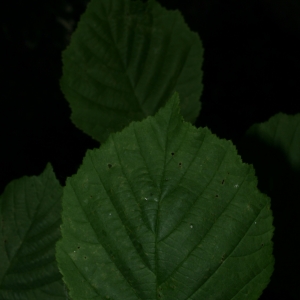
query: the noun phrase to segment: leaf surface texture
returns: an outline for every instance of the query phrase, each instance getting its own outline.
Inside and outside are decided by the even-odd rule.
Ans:
[[[205,299],[257,299],[268,283],[273,269],[272,242],[273,229],[269,198],[258,190],[253,168],[243,162],[231,142],[219,139],[206,128],[197,129],[184,121],[179,112],[178,94],[174,94],[168,103],[153,117],[149,117],[141,122],[134,122],[120,133],[112,134],[100,148],[88,151],[77,174],[68,179],[63,196],[63,213],[62,240],[57,243],[57,259],[65,282],[70,289],[72,299],[166,299],[170,300]]]
[[[139,1],[123,0],[92,0],[88,6],[80,21],[69,46],[63,53],[63,76],[61,82],[61,88],[72,109],[72,119],[75,125],[98,141],[103,142],[113,132],[119,131],[133,121],[142,119],[157,112],[159,108],[165,105],[167,99],[176,91],[180,94],[182,114],[186,121],[195,122],[201,108],[199,100],[202,92],[202,75],[203,47],[198,35],[190,31],[179,11],[169,11],[160,6],[155,0],[144,3]]]

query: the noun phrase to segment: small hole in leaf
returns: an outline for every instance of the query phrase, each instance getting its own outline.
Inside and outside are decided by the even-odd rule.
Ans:
[[[218,193],[215,197],[219,198],[217,197],[219,197]]]
[[[85,257],[84,255],[84,259],[87,259],[86,255]]]
[[[181,167],[182,163],[180,161],[178,165],[180,166],[178,167]]]
[[[76,247],[79,249],[80,249],[80,246]]]
[[[170,154],[173,156],[176,154],[173,152]]]
[[[225,180],[223,179],[221,183],[223,185]]]
[[[112,166],[113,165],[109,163],[108,165],[107,163],[108,168],[111,168]]]

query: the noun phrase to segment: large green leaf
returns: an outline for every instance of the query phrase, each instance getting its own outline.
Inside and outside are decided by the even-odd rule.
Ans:
[[[252,166],[244,164],[230,141],[220,140],[206,128],[197,129],[183,120],[179,113],[179,102],[177,93],[155,116],[140,122],[134,122],[120,133],[112,134],[100,149],[88,151],[77,174],[68,179],[63,195],[62,240],[57,243],[57,258],[59,267],[73,299],[112,299],[116,300],[139,299],[195,300],[202,299],[257,299],[268,283],[273,269],[272,240],[273,229],[269,198],[257,189],[257,182]]]
[[[12,181],[6,188],[4,192],[0,197],[0,216],[1,220],[0,227],[0,300],[31,299],[45,300],[58,299],[66,299],[64,288],[55,258],[55,244],[60,236],[60,232],[59,228],[61,221],[61,202],[62,188],[56,179],[51,166],[49,164],[40,176],[26,177]]]
[[[176,90],[180,94],[182,114],[186,121],[194,122],[199,114],[200,106],[199,98],[202,92],[202,73],[203,49],[202,44],[197,34],[190,31],[178,11],[168,11],[160,6],[157,2],[151,0],[147,3],[128,0],[92,0],[84,13],[72,38],[70,46],[63,52],[63,76],[61,82],[61,88],[72,109],[72,119],[76,126],[97,140],[103,142],[111,132],[116,132],[134,120],[140,120],[147,116],[154,114]]]
[[[276,267],[269,287],[275,294],[284,293],[287,291],[293,295],[295,300],[299,299],[300,265],[298,258],[299,230],[300,232],[299,219],[300,204],[299,197],[300,167],[300,114],[290,115],[279,113],[263,123],[253,125],[247,132],[245,136],[238,145],[239,151],[246,161],[254,165],[259,181],[259,188],[270,196],[272,200],[272,206],[274,214],[274,222],[276,229],[274,237],[274,254],[276,258]]]

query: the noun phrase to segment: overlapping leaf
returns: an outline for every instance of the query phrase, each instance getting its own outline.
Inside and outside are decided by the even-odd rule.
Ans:
[[[283,152],[289,162],[291,167],[295,170],[300,171],[300,114],[292,116],[280,113],[271,118],[266,122],[254,125],[248,130],[247,135],[250,136],[255,136],[269,145],[278,149]]]
[[[242,162],[231,142],[219,139],[206,128],[197,129],[183,121],[179,113],[178,95],[174,95],[164,108],[159,111],[155,117],[149,117],[141,122],[134,122],[120,133],[112,134],[99,150],[88,151],[77,174],[68,179],[63,196],[63,214],[62,239],[57,245],[57,258],[61,272],[73,299],[112,299],[116,300],[139,299],[195,300],[202,299],[257,299],[269,281],[273,268],[272,245],[271,241],[273,230],[269,198],[258,191],[253,168]]]
[[[61,88],[72,109],[72,119],[76,126],[97,140],[103,142],[111,132],[115,132],[126,126],[133,120],[140,120],[147,116],[154,114],[176,90],[181,95],[181,108],[183,116],[187,121],[194,122],[199,114],[200,106],[199,100],[202,90],[202,75],[203,47],[197,34],[190,31],[184,21],[179,11],[168,11],[160,6],[155,0],[144,3],[139,1],[123,0],[92,0],[84,13],[72,38],[70,45],[63,54],[63,75],[61,83]]]
[[[33,299],[41,300],[66,299],[66,295],[56,261],[55,256],[55,244],[60,236],[60,229],[61,199],[62,189],[55,177],[51,166],[49,164],[44,172],[38,177],[24,177],[20,179],[12,181],[6,188],[0,199],[0,278],[0,299],[6,300],[19,299]]]
[[[295,300],[299,298],[298,285],[300,278],[298,270],[300,267],[300,262],[294,258],[298,256],[298,237],[300,228],[298,219],[298,213],[300,209],[299,194],[300,170],[300,114],[290,115],[279,113],[263,123],[255,124],[247,131],[245,136],[238,145],[239,152],[246,161],[253,164],[258,176],[260,189],[271,197],[274,214],[274,223],[276,227],[276,233],[274,237],[276,260],[276,267],[269,288],[275,294],[286,290],[293,295]]]

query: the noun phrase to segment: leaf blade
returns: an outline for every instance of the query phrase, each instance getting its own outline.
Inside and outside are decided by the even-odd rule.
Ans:
[[[65,293],[62,280],[55,259],[55,250],[54,246],[60,235],[59,227],[61,222],[60,216],[61,210],[60,198],[62,193],[62,189],[54,175],[52,168],[49,164],[40,176],[26,177],[12,181],[6,188],[0,199],[1,207],[0,211],[1,221],[0,244],[0,259],[1,263],[0,278],[0,299],[65,299]]]
[[[72,120],[74,124],[97,140],[103,142],[111,132],[115,132],[128,125],[131,121],[140,120],[155,113],[176,90],[180,94],[182,101],[181,107],[184,118],[189,121],[194,122],[198,115],[200,108],[199,100],[203,87],[201,82],[202,76],[203,46],[198,36],[190,31],[178,11],[167,11],[154,1],[145,4],[138,1],[103,0],[101,1],[91,1],[76,30],[72,37],[71,44],[63,54],[63,76],[61,82],[61,88],[72,109]]]
[[[67,265],[60,268],[75,300],[86,297],[122,299],[257,299],[268,282],[273,269],[272,244],[271,240],[273,232],[269,198],[259,192],[256,187],[257,181],[252,167],[243,163],[231,142],[220,140],[206,128],[195,128],[180,117],[178,95],[174,95],[165,108],[160,110],[155,117],[149,117],[141,122],[135,122],[120,133],[113,134],[98,150],[88,151],[78,174],[68,180],[63,199],[63,214],[62,239],[57,246],[57,259],[60,265],[69,257],[78,268],[78,277],[71,286],[71,275],[67,270]],[[80,281],[87,277],[86,267],[93,268],[93,274],[87,279],[92,287],[86,295]],[[80,242],[80,252],[74,256],[73,252]],[[87,257],[93,257],[89,263]]]

